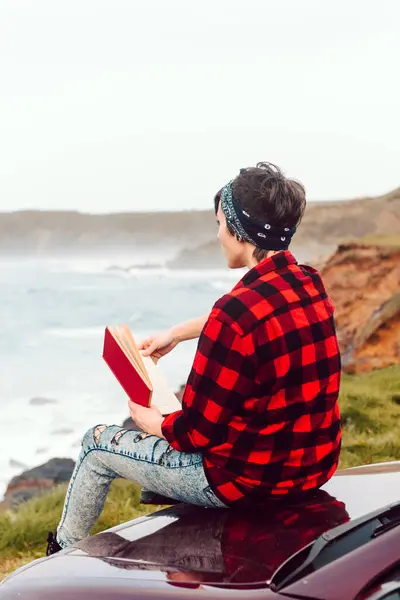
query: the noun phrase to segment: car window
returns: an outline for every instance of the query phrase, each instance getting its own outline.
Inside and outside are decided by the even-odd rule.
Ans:
[[[400,526],[400,502],[387,506],[324,533],[310,545],[304,548],[281,566],[274,574],[271,580],[271,586],[274,590],[278,591],[352,551],[361,547],[373,539],[386,533]]]

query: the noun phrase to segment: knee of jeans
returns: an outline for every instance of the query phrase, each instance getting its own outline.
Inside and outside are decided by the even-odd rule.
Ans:
[[[99,445],[102,433],[107,429],[107,425],[98,425],[94,427],[91,427],[84,435],[82,439],[82,447],[97,446]]]

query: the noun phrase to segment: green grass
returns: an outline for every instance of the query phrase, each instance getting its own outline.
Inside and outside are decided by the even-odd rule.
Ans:
[[[344,429],[343,446],[340,464],[341,468],[382,461],[400,459],[400,366],[394,366],[386,369],[359,376],[343,375],[340,402]],[[0,513],[0,579],[17,567],[43,555],[47,531],[55,529],[60,517],[66,488],[62,486],[47,494],[22,504],[18,510]],[[139,505],[139,490],[137,486],[127,481],[117,480],[113,484],[104,510],[92,533],[95,533],[152,511]]]
[[[364,464],[400,459],[400,366],[395,366],[385,369],[358,376],[343,375],[340,402],[343,427],[344,425],[343,445],[340,464],[342,468]]]
[[[0,579],[16,568],[44,555],[46,544],[46,538],[49,530],[55,530],[61,515],[66,490],[66,486],[59,486],[50,492],[22,504],[17,510],[0,512]],[[129,520],[145,515],[156,508],[144,507],[139,504],[139,487],[132,483],[122,480],[115,480],[112,485],[103,513],[91,533],[95,533]]]

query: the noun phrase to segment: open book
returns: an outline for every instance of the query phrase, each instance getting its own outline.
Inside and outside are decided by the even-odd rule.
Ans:
[[[162,414],[166,415],[181,409],[180,403],[151,357],[142,356],[127,325],[120,325],[113,327],[106,327],[104,341],[103,358],[131,400],[138,404],[148,407],[152,404],[158,407]]]

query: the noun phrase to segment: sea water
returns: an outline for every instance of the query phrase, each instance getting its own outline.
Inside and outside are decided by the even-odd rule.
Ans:
[[[243,273],[231,271],[181,271],[161,268],[110,269],[106,260],[60,259],[56,260],[0,261],[0,499],[10,478],[26,469],[39,465],[54,457],[77,457],[82,436],[89,427],[102,423],[119,424],[128,416],[127,397],[102,359],[102,346],[105,325],[127,323],[138,341],[148,335],[208,312],[218,297],[231,289]],[[186,381],[196,349],[196,341],[181,343],[171,354],[161,360],[159,365],[173,388],[177,389]]]

